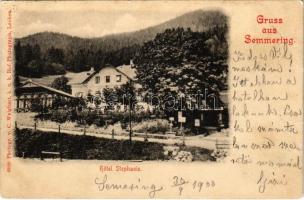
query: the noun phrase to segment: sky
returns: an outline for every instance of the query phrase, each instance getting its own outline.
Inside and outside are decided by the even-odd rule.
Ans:
[[[15,23],[15,37],[20,38],[34,33],[46,31],[60,32],[74,36],[85,37],[99,37],[110,34],[134,31],[142,29],[151,26],[156,25],[174,18],[188,12],[187,9],[148,9],[128,8],[128,6],[122,6],[115,9],[108,9],[104,7],[76,9],[39,9],[25,10],[19,9],[16,16]]]

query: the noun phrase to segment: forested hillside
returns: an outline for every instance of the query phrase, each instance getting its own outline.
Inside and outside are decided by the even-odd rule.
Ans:
[[[194,32],[207,32],[211,33],[220,28],[227,28],[227,17],[221,13],[216,11],[205,11],[199,10],[194,12],[188,13],[181,16],[158,25],[134,32],[111,35],[98,38],[85,38],[73,37],[65,34],[48,32],[38,33],[22,38],[16,39],[15,44],[16,70],[17,74],[29,77],[36,77],[54,74],[63,74],[67,71],[79,72],[87,70],[91,67],[99,68],[108,63],[115,66],[128,63],[145,43],[154,39],[158,33],[163,33],[166,29],[179,28],[189,29]]]

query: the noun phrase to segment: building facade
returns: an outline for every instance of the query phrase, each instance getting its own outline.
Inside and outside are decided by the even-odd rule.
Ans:
[[[117,67],[113,67],[113,66],[108,65],[96,71],[87,76],[87,78],[80,83],[75,83],[71,84],[72,91],[72,95],[76,97],[86,97],[90,94],[93,95],[97,95],[102,94],[104,89],[107,88],[111,88],[120,87],[120,86],[125,84],[130,81],[134,81],[135,79],[136,74],[135,73],[135,69],[131,66],[133,65],[125,65]]]
[[[39,83],[37,83],[29,79],[20,86],[15,89],[15,109],[17,112],[30,111],[32,106],[32,102],[38,100],[40,100],[39,101],[43,107],[48,107],[52,106],[53,100],[57,97],[59,96],[67,99],[76,98],[70,94]]]

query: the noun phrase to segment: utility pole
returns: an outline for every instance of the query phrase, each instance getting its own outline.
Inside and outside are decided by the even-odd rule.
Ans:
[[[129,107],[129,137],[130,143],[132,140],[132,134],[131,121],[131,107]]]
[[[182,145],[185,146],[185,134],[183,128],[182,121],[180,124],[180,130],[182,134]]]
[[[182,111],[179,111],[178,114],[178,120],[180,123],[180,132],[182,135],[182,145],[185,146],[185,134],[183,128],[183,123],[186,123],[186,117],[183,117],[182,115]]]
[[[129,87],[129,96],[128,94],[129,98],[129,140],[131,144],[132,141],[132,131],[131,116],[131,97],[132,99],[131,94],[131,84],[132,84],[130,79],[129,84],[130,84]]]

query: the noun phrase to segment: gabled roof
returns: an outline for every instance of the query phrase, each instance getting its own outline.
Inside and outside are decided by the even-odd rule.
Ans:
[[[66,76],[64,77],[68,78],[68,83],[69,85],[76,84],[81,84],[87,77],[93,73],[94,73],[94,70],[90,69],[91,70],[80,72],[75,72],[67,71],[66,74],[60,75],[51,75],[43,76],[39,78],[30,78],[33,81],[40,84],[47,86],[51,86],[51,85],[55,79],[60,77],[62,76]],[[30,77],[27,77],[19,76],[21,82],[26,82],[29,78]]]
[[[20,82],[24,83],[28,81],[30,78],[33,82],[47,86],[50,86],[56,78],[63,76],[64,75],[47,75],[49,76],[44,76],[40,78],[31,78],[27,77],[19,76]]]
[[[130,79],[135,80],[136,80],[136,68],[135,68],[130,65],[123,65],[116,67],[116,69],[128,76]]]
[[[61,94],[60,95],[72,98],[77,98],[72,95],[68,93],[64,92],[60,90],[58,90],[54,88],[47,86],[44,85],[36,82],[34,82],[30,79],[29,79],[25,82],[19,87],[17,88],[21,88],[27,85],[27,84],[31,84],[39,87],[45,88],[45,89],[53,92],[57,94]]]
[[[102,70],[106,68],[112,68],[118,72],[119,73],[120,73],[125,76],[130,80],[135,80],[133,79],[135,78],[131,77],[121,70],[119,68],[123,66],[117,67],[116,67],[109,65],[107,65],[103,68],[101,68],[93,73],[85,79],[82,83],[83,84],[85,84],[90,80],[97,74]]]
[[[67,72],[65,75],[65,77],[67,77],[69,81],[68,84],[70,85],[77,84],[81,84],[86,78],[87,80],[87,77],[94,73],[94,69],[91,69],[91,70],[80,72]]]

